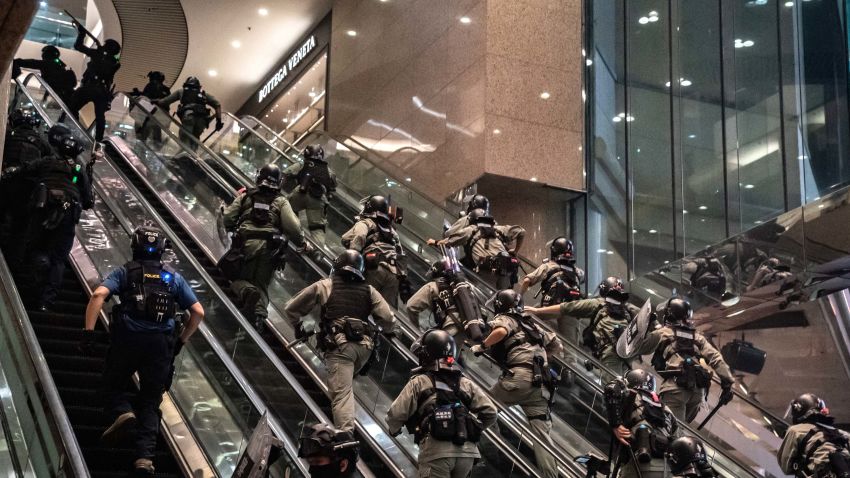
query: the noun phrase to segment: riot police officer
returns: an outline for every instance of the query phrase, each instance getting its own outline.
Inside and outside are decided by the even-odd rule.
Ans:
[[[475,345],[470,349],[476,356],[485,352],[503,367],[503,372],[490,392],[493,398],[508,406],[519,405],[527,417],[532,429],[543,442],[552,445],[550,434],[552,426],[550,412],[556,385],[548,364],[548,354],[555,353],[560,347],[560,341],[551,334],[542,332],[524,312],[522,297],[515,290],[508,289],[497,292],[494,301],[495,316],[488,322],[491,331],[482,344]],[[534,450],[536,461],[546,477],[558,477],[557,465],[554,457],[541,446],[536,444]]]
[[[694,437],[687,436],[678,438],[669,445],[665,455],[666,459],[674,478],[714,478],[718,476],[709,464],[704,446],[700,440]]]
[[[362,210],[357,217],[357,222],[342,237],[342,244],[347,248],[360,251],[364,257],[366,268],[366,281],[378,290],[390,305],[397,309],[399,296],[405,303],[412,294],[411,286],[407,278],[407,269],[406,258],[397,233],[393,225],[395,219],[390,210],[390,203],[384,196],[372,195],[361,200]]]
[[[78,35],[73,48],[91,58],[83,75],[80,87],[74,91],[70,101],[69,108],[77,119],[79,112],[87,103],[92,102],[94,107],[96,127],[95,134],[95,141],[102,141],[105,129],[105,114],[110,109],[113,96],[113,82],[115,73],[121,68],[120,60],[121,46],[115,39],[106,39],[102,45],[98,44],[97,48],[92,48],[85,46],[84,41],[87,35],[85,27],[75,22],[78,29]]]
[[[336,429],[328,424],[319,423],[304,427],[299,442],[298,457],[306,459],[309,465],[309,471],[311,478],[344,478],[353,476],[358,459],[359,447],[359,442],[355,440],[351,432]]]
[[[673,414],[661,401],[656,393],[656,381],[653,375],[641,369],[635,369],[608,383],[604,390],[609,424],[615,437],[625,448],[620,451],[619,459],[623,472],[620,476],[625,477],[664,478],[665,474],[664,454],[667,450],[667,445],[673,440],[677,426],[677,422]]]
[[[430,309],[437,327],[446,331],[454,337],[456,341],[462,343],[467,339],[474,343],[479,343],[483,338],[482,334],[485,324],[481,317],[482,307],[473,291],[472,287],[466,280],[456,260],[451,256],[447,255],[433,263],[430,269],[429,274],[431,281],[422,286],[407,302],[406,306],[410,318],[414,323],[419,324],[419,317],[421,312]]]
[[[72,247],[75,234],[75,226],[79,220],[82,210],[91,208],[94,203],[86,166],[76,157],[83,152],[83,145],[64,124],[55,124],[48,132],[48,141],[54,150],[53,154],[5,171],[6,178],[16,178],[21,175],[36,185],[30,199],[29,209],[30,217],[24,242],[27,248],[27,257],[31,264],[29,270],[30,298],[38,309],[47,310],[52,306],[62,279],[66,259]]]
[[[390,307],[377,290],[364,279],[364,259],[358,251],[346,250],[335,259],[331,277],[319,280],[301,291],[287,302],[283,313],[295,329],[298,340],[309,335],[300,320],[317,306],[321,308],[322,316],[317,327],[319,349],[323,352],[328,372],[328,384],[335,425],[342,430],[351,431],[355,425],[355,404],[352,384],[355,374],[366,374],[365,366],[372,355],[379,332],[392,336],[395,319]]]
[[[834,426],[834,418],[830,414],[825,402],[814,394],[804,393],[791,402],[789,410],[793,424],[787,431],[777,455],[782,472],[799,477],[819,477],[846,478],[850,477],[850,435]]]
[[[540,307],[544,307],[582,299],[583,297],[580,286],[584,282],[585,274],[583,270],[575,265],[576,261],[572,241],[565,237],[557,237],[550,244],[550,258],[521,280],[520,293],[524,295],[530,287],[540,283],[541,287],[535,296],[541,296]],[[559,317],[558,322],[558,331],[568,340],[578,344],[579,338],[580,322],[568,317]]]
[[[2,168],[4,173],[8,171],[9,175],[0,180],[0,241],[10,268],[17,273],[24,259],[26,241],[22,240],[28,226],[29,212],[26,207],[21,207],[20,203],[31,197],[34,184],[31,178],[13,173],[46,156],[50,155],[52,151],[41,130],[41,118],[29,111],[17,109],[9,116],[9,124],[5,137]]]
[[[155,451],[160,419],[159,406],[171,377],[173,360],[198,327],[204,316],[204,310],[188,283],[180,274],[161,262],[163,250],[169,245],[162,231],[153,227],[144,226],[134,230],[131,241],[132,261],[112,271],[94,291],[86,309],[84,333],[80,346],[84,354],[90,355],[95,341],[97,319],[105,301],[114,296],[120,297],[120,304],[112,309],[111,342],[104,369],[102,394],[105,404],[105,412],[114,422],[103,434],[101,439],[105,446],[114,448],[125,438],[133,438],[136,455],[135,468],[138,474],[153,475]],[[175,319],[178,308],[188,310],[189,318],[177,338]],[[139,389],[135,397],[128,394],[127,386],[134,373],[138,373]]]
[[[290,202],[296,214],[305,211],[309,230],[319,244],[325,244],[325,232],[327,224],[326,214],[328,198],[336,191],[336,177],[329,169],[324,157],[324,150],[319,144],[307,146],[302,152],[304,163],[295,163],[284,170],[284,176],[294,179],[296,187],[289,196]]]
[[[147,75],[149,81],[140,92],[136,87],[132,92],[131,96],[144,96],[153,103],[164,98],[171,94],[170,88],[164,84],[165,78],[164,74],[159,71],[150,71]],[[143,142],[150,138],[158,143],[162,143],[162,129],[148,116],[141,125],[137,123],[135,127],[136,137]]]
[[[208,126],[213,116],[216,121],[215,130],[219,130],[224,126],[221,117],[222,112],[220,103],[216,98],[204,91],[198,78],[190,75],[185,81],[182,88],[159,100],[156,104],[168,110],[171,104],[179,100],[180,102],[177,111],[177,116],[181,122],[181,127],[179,133],[179,140],[192,151],[197,151],[201,136]],[[210,116],[209,107],[213,108],[215,114]]]
[[[462,212],[458,220],[455,221],[449,228],[444,231],[443,237],[445,238],[466,227],[469,225],[469,220],[468,216],[471,211],[477,209],[482,209],[488,214],[490,214],[490,201],[486,196],[479,194],[474,194],[467,204],[466,210]],[[428,240],[430,246],[437,242],[433,240]]]
[[[13,66],[12,78],[18,78],[21,74],[21,68],[38,70],[40,75],[66,105],[68,104],[75,88],[77,83],[77,77],[73,70],[68,67],[60,58],[60,52],[58,48],[52,45],[45,45],[41,51],[41,59],[14,59]]]
[[[627,302],[629,296],[625,289],[621,279],[612,276],[605,279],[599,286],[599,297],[564,303],[541,308],[527,308],[528,311],[543,319],[570,317],[577,319],[590,319],[590,324],[582,331],[582,341],[585,347],[589,348],[595,357],[616,374],[622,374],[630,369],[630,365],[616,354],[615,346],[620,334],[624,331],[629,322],[637,315],[639,309]]]
[[[652,365],[663,379],[660,389],[661,398],[679,420],[690,422],[694,420],[711,383],[711,373],[708,366],[720,377],[722,391],[719,402],[725,404],[733,399],[732,387],[735,380],[722,356],[691,323],[693,311],[688,301],[682,298],[670,298],[660,309],[663,326],[650,332],[644,342],[637,346],[638,354],[642,355],[653,353]]]
[[[438,245],[444,245],[448,247],[463,246],[466,250],[467,258],[471,257],[471,265],[480,276],[498,290],[509,288],[516,283],[519,264],[516,256],[522,244],[525,232],[521,226],[503,226],[497,225],[494,219],[483,209],[474,209],[467,216],[469,225],[456,230],[446,238],[437,242]]]
[[[274,275],[275,270],[282,266],[287,241],[291,241],[300,248],[298,252],[305,252],[309,250],[298,220],[287,199],[280,191],[281,171],[277,165],[269,164],[258,170],[255,188],[242,192],[223,210],[223,225],[233,235],[231,248],[219,262],[219,266],[232,282],[231,287],[243,311],[254,323],[261,330],[268,315],[268,287]]]
[[[483,430],[496,422],[497,410],[490,398],[475,384],[463,376],[461,369],[456,362],[456,344],[451,335],[443,330],[434,329],[427,331],[412,351],[418,357],[420,366],[413,370],[412,377],[388,410],[386,422],[390,433],[394,436],[400,433],[403,424],[419,446],[418,465],[418,476],[425,478],[463,478],[470,474],[475,460],[481,457],[477,445]]]

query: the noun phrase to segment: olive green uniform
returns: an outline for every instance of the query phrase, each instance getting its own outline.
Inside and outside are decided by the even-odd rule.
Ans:
[[[418,467],[418,478],[464,478],[470,474],[475,460],[481,457],[476,443],[468,441],[461,446],[448,441],[438,440],[426,435],[419,444]],[[420,404],[418,402],[420,395],[433,385],[428,375],[421,374],[413,376],[389,408],[386,421],[390,434],[396,434],[407,421],[416,414],[420,414],[437,400],[434,393]],[[485,429],[493,425],[497,417],[497,407],[477,385],[462,376],[458,388],[470,398],[469,411],[477,417]]]
[[[676,377],[667,374],[661,374],[663,378],[659,391],[663,401],[673,412],[678,419],[689,423],[694,420],[704,399],[706,389],[695,387],[689,389],[676,384]],[[666,326],[650,332],[645,341],[638,349],[638,354],[661,353],[663,357],[669,357],[666,361],[666,370],[682,370],[685,361],[682,356],[674,351],[675,337],[673,328]],[[722,356],[707,340],[700,332],[694,330],[694,342],[700,359],[713,369],[722,382],[733,383],[734,377]],[[703,363],[695,365],[708,371]]]
[[[611,299],[599,298],[592,298],[560,304],[560,318],[587,319],[596,324],[592,332],[598,346],[593,352],[598,359],[616,375],[621,375],[630,369],[629,363],[617,355],[615,348],[618,334],[625,330],[625,326],[637,315],[640,309],[628,303],[620,304]],[[611,314],[614,307],[625,313],[626,317],[619,318]]]
[[[635,460],[630,460],[629,463],[623,466],[621,476],[623,478],[636,478],[640,476],[644,478],[664,478],[667,467],[664,458],[657,458],[653,457],[649,463],[638,463],[636,468]],[[656,428],[645,419],[644,408],[651,405],[647,405],[644,400],[652,400],[651,397],[642,398],[640,391],[632,395],[633,401],[628,408],[629,412],[627,417],[623,417],[623,425],[631,431],[632,437],[636,437],[636,432],[639,427],[648,427],[651,429]],[[676,428],[676,421],[672,411],[666,406],[662,405],[664,414],[667,416],[668,425],[666,430],[658,430],[658,432],[664,434],[672,441]]]
[[[535,356],[548,356],[543,347],[525,342],[512,348],[508,353],[507,362],[503,365],[513,372],[513,377],[503,374],[490,391],[492,397],[508,406],[519,405],[529,420],[529,424],[537,437],[554,447],[550,436],[552,425],[549,415],[549,404],[543,387],[532,385],[533,371],[527,367],[532,364]],[[522,327],[515,319],[508,315],[495,315],[489,323],[492,331],[502,327],[509,333],[505,340],[516,339],[523,341],[525,337]],[[535,461],[545,477],[549,478],[558,476],[556,459],[549,452],[539,446],[534,446]]]
[[[209,115],[202,115],[191,112],[187,112],[179,115],[181,126],[179,133],[179,139],[192,150],[197,150],[201,138],[200,137],[209,125],[210,119]],[[173,103],[183,98],[184,88],[179,88],[164,98],[156,102],[157,105],[161,105],[167,109]],[[212,107],[216,112],[216,117],[220,118],[220,114],[221,106],[219,101],[213,96],[202,90],[206,105]]]
[[[799,447],[805,447],[800,456],[805,462],[803,471],[809,476],[827,476],[825,472],[831,471],[830,462],[830,454],[838,449],[835,444],[828,442],[823,431],[816,431],[803,443],[810,431],[817,426],[810,423],[801,423],[789,427],[782,443],[777,453],[777,457],[781,470],[786,474],[795,475],[794,462],[800,452]],[[838,452],[843,454],[850,461],[850,452],[845,448]],[[839,431],[846,439],[850,439],[850,435],[845,432]],[[818,474],[818,472],[824,473],[823,475]]]
[[[365,336],[360,342],[349,342],[344,333],[338,333],[332,338],[338,348],[323,353],[328,374],[328,384],[335,427],[344,430],[352,430],[355,425],[355,400],[352,386],[354,377],[367,361],[373,348],[372,337]],[[332,291],[332,278],[324,278],[310,285],[289,300],[284,309],[284,316],[296,329],[302,317],[308,314],[317,306],[322,307],[327,303]],[[394,316],[387,303],[375,289],[370,287],[372,306],[371,316],[385,332],[392,332],[395,321]],[[343,323],[337,323],[340,327]]]
[[[406,270],[402,256],[397,255],[395,260],[390,262],[382,261],[374,268],[367,268],[365,276],[368,283],[378,290],[390,305],[394,308],[398,307],[399,288],[400,276],[406,276]],[[372,244],[367,249],[367,236],[378,227],[371,218],[364,218],[357,221],[342,237],[342,242],[346,247],[361,252],[364,256],[374,248],[392,254],[397,254],[396,246],[384,242]],[[397,238],[397,234],[393,230],[393,235]]]
[[[430,328],[427,325],[423,327],[420,323],[420,314],[427,310],[432,310],[432,305],[439,297],[439,289],[435,280],[427,283],[422,287],[410,298],[406,304],[408,314],[411,320],[420,327],[421,331]],[[448,315],[440,328],[452,335],[455,339],[456,343],[463,343],[464,337],[463,333],[464,329],[463,324],[457,313],[453,312]]]
[[[479,225],[468,225],[461,228],[455,229],[445,240],[446,246],[451,247],[460,246],[464,247],[469,246],[476,273],[497,290],[507,289],[511,287],[510,276],[507,272],[500,274],[486,268],[485,263],[495,257],[507,255],[515,251],[517,242],[525,235],[525,229],[519,226],[502,226],[498,225],[494,227],[497,237],[489,239],[477,237]]]
[[[327,212],[328,200],[326,194],[321,197],[316,197],[296,187],[289,196],[290,203],[295,213],[298,214],[304,210],[307,221],[307,228],[319,244],[325,244],[325,230],[327,226]],[[303,163],[296,163],[286,168],[283,172],[284,176],[297,176],[304,167]],[[334,181],[336,181],[334,173],[330,173]]]
[[[559,333],[569,341],[575,344],[580,344],[581,332],[589,323],[588,319],[584,319],[569,317],[559,317],[557,320]],[[539,266],[533,271],[525,276],[524,279],[529,281],[529,288],[544,281],[550,272],[558,269],[562,266],[555,261],[548,260]],[[580,284],[584,282],[584,272],[581,268],[575,267],[574,268]],[[545,294],[541,291],[535,296]],[[552,304],[541,304],[541,306],[551,305]]]
[[[231,288],[244,308],[254,308],[245,312],[254,315],[254,321],[261,323],[268,315],[267,308],[269,303],[268,288],[278,264],[277,245],[270,239],[246,239],[242,248],[245,258],[240,277],[231,283]],[[224,227],[229,231],[235,231],[238,235],[242,233],[255,234],[259,233],[282,234],[300,248],[304,243],[304,238],[297,218],[285,196],[278,194],[269,205],[269,215],[270,221],[266,224],[260,224],[252,218],[251,201],[248,197],[249,191],[241,193],[230,205],[226,206],[223,212]]]

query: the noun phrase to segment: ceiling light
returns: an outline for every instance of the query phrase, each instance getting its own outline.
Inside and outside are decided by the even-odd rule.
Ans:
[[[495,129],[491,132],[495,135],[497,135],[501,134],[501,130],[499,129]]]
[[[267,16],[269,13],[268,9],[264,8],[260,8],[259,10],[258,8],[258,14],[261,16]]]
[[[688,138],[693,139],[697,138],[696,137],[696,135],[695,134],[692,134],[688,135]]]
[[[686,214],[688,214],[688,211],[687,210],[683,210],[683,215]]]
[[[464,16],[460,18],[460,22],[463,24],[469,24],[471,23],[471,19],[469,17],[465,16]]]
[[[407,182],[411,182],[412,180],[412,178],[410,177],[406,177],[405,180]]]
[[[211,69],[208,72],[209,76],[214,77],[216,77],[218,74],[217,70]]]
[[[312,91],[308,93],[308,96],[312,98],[316,96],[316,93]]]
[[[794,2],[792,1],[786,1],[784,5],[785,7],[789,7],[789,8],[794,6]]]
[[[613,118],[613,122],[618,123],[622,121],[622,118],[619,116]]]
[[[637,21],[641,24],[647,24],[650,22],[649,18],[644,16],[645,17],[642,17]]]
[[[748,184],[743,187],[746,189],[753,189],[755,186],[752,184]]]
[[[43,1],[41,1],[40,4],[41,7],[45,7],[47,6],[47,2]]]
[[[587,66],[591,66],[593,64],[593,60],[589,59],[586,59],[586,64]]]
[[[545,92],[541,92],[539,96],[541,97],[539,98],[546,100],[544,99],[549,99],[551,95],[548,92],[544,91]]]
[[[685,79],[680,79],[680,85],[684,87],[691,86],[693,81]]]
[[[739,49],[741,48],[745,48],[752,47],[755,43],[751,40],[734,39],[734,47]]]
[[[597,253],[603,254],[607,252],[607,250],[605,249],[599,249],[598,248]]]
[[[650,234],[654,234],[657,233],[657,230],[653,229],[651,229],[648,231]]]
[[[821,209],[825,207],[825,204],[822,204],[818,205],[818,208]]]
[[[665,86],[669,88],[671,86],[671,82],[669,81],[668,80],[665,84]]]
[[[346,33],[347,35],[351,37],[355,37],[357,34],[358,33],[354,30],[348,30]]]
[[[233,48],[237,48],[237,49],[241,47],[241,42],[238,40],[234,40],[230,43]]]
[[[608,255],[613,255],[614,253],[613,251],[609,250],[605,253]]]
[[[531,176],[530,181],[535,182],[539,181],[538,180],[538,178],[536,177],[532,177]]]
[[[700,210],[706,210],[709,208],[706,206],[702,205],[697,208]]]

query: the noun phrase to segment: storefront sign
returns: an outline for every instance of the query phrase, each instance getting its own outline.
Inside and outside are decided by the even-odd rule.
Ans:
[[[258,103],[262,103],[265,98],[280,84],[286,79],[289,73],[294,70],[297,66],[317,45],[315,35],[311,35],[289,58],[271,77],[260,90],[258,93]]]

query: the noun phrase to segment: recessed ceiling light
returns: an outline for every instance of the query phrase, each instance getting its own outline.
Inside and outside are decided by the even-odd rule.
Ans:
[[[544,99],[549,99],[551,95],[550,94],[550,93],[545,91],[540,93],[540,98],[546,100]]]
[[[412,178],[410,177],[406,177],[405,180],[407,182],[411,182],[412,180]]]
[[[349,36],[354,37],[357,35],[357,32],[354,30],[349,30],[345,33]]]
[[[586,64],[587,66],[591,66],[593,64],[593,60],[589,59],[586,59]]]
[[[684,87],[691,86],[692,84],[692,80],[682,79],[680,81],[680,85]]]
[[[637,21],[641,24],[647,24],[650,22],[649,18],[644,16],[645,17],[642,17]]]
[[[706,210],[709,208],[706,206],[702,205],[697,208],[700,210]]]
[[[687,136],[689,137],[687,138],[694,139],[696,138],[696,134],[691,134]]]
[[[789,8],[794,6],[794,2],[792,1],[786,1],[784,5],[785,7],[789,7]]]
[[[539,181],[538,180],[538,178],[536,177],[532,177],[531,176],[530,181],[535,182]]]
[[[211,68],[208,72],[209,76],[214,77],[216,77],[218,73],[216,70],[212,69]]]
[[[312,98],[316,96],[316,93],[312,91],[308,93],[308,96]]]
[[[47,6],[47,2],[43,1],[41,1],[40,4],[41,7],[45,7]]]
[[[603,254],[607,252],[607,250],[605,249],[597,249],[597,253]]]
[[[231,45],[233,48],[237,48],[237,49],[241,47],[241,42],[238,40],[233,40],[232,42],[231,40]]]
[[[258,14],[262,16],[267,16],[269,13],[268,9],[264,8],[259,8],[258,10]]]
[[[498,135],[501,134],[501,130],[499,129],[495,129],[492,131],[494,135]]]
[[[753,189],[755,186],[752,184],[748,184],[743,187],[746,189]]]
[[[460,22],[463,24],[470,24],[472,20],[468,17],[466,16],[464,16],[460,18]]]
[[[654,234],[657,233],[657,230],[653,229],[651,229],[648,231],[650,234]]]

